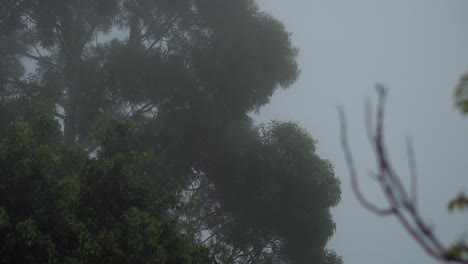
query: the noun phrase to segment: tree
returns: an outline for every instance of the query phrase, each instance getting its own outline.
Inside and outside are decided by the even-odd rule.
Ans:
[[[96,119],[99,113],[112,111],[124,115],[133,116],[155,111],[162,112],[176,108],[183,109],[203,102],[194,101],[203,97],[205,106],[217,111],[220,118],[230,118],[241,115],[266,103],[277,86],[287,87],[297,78],[296,49],[292,48],[288,36],[282,24],[265,14],[259,12],[253,1],[246,0],[233,2],[229,1],[212,2],[207,0],[189,1],[148,0],[144,1],[127,0],[123,1],[74,1],[38,1],[10,1],[13,5],[10,16],[17,15],[21,30],[15,33],[30,35],[9,53],[14,55],[26,57],[39,63],[36,74],[28,84],[37,93],[46,94],[63,113],[56,115],[64,120],[65,142],[69,145],[74,145],[76,140],[85,140],[90,122]],[[129,32],[125,38],[108,42],[100,40],[112,29],[117,27],[121,32]],[[25,96],[23,88],[17,95]]]
[[[392,165],[389,159],[384,141],[384,113],[386,94],[386,90],[382,85],[377,85],[376,89],[378,93],[379,99],[375,120],[375,126],[369,106],[366,113],[367,131],[370,142],[375,153],[378,171],[370,174],[377,180],[388,203],[387,207],[379,207],[365,197],[359,188],[358,179],[358,174],[353,161],[353,157],[351,151],[347,138],[347,131],[346,120],[343,109],[340,108],[341,132],[341,141],[347,163],[351,177],[352,188],[358,200],[364,208],[379,216],[395,216],[399,221],[407,232],[412,236],[428,255],[442,262],[468,263],[468,247],[463,238],[449,247],[445,246],[435,234],[429,225],[425,223],[418,210],[417,201],[416,183],[417,175],[413,150],[410,140],[407,143],[409,164],[410,168],[411,186],[408,188],[403,185],[401,178]],[[462,194],[450,202],[448,207],[450,211],[457,207],[462,208],[468,205],[468,201]],[[462,112],[466,112],[466,104],[460,90],[456,93],[459,97],[458,104]],[[466,82],[466,77],[461,80]]]
[[[0,123],[7,124],[17,120],[21,113],[27,116],[32,110],[22,107],[40,97],[52,108],[51,114],[63,124],[63,141],[68,147],[82,146],[89,155],[96,153],[107,158],[108,153],[146,153],[156,160],[145,165],[146,176],[170,183],[167,190],[180,204],[175,208],[166,208],[169,215],[184,227],[184,231],[208,246],[219,262],[226,263],[341,263],[341,258],[324,248],[335,227],[329,210],[340,200],[339,182],[329,162],[320,158],[315,152],[315,141],[299,127],[290,123],[277,123],[257,128],[247,114],[266,104],[276,89],[289,87],[298,77],[299,71],[296,61],[297,49],[293,47],[282,23],[260,11],[253,0],[230,1],[194,0],[65,0],[19,0],[7,2],[0,18],[14,21],[14,25],[0,32],[2,39],[10,41],[7,47],[2,45],[3,59],[27,59],[37,64],[33,74],[25,74],[19,68],[2,74],[2,82]],[[130,120],[137,132],[133,137],[121,132],[122,126],[111,125],[119,121]],[[109,197],[112,202],[120,204],[118,197]],[[119,36],[109,41],[109,32]],[[114,184],[115,179],[108,178],[104,182]]]
[[[108,126],[101,128],[100,136],[102,150],[93,158],[82,147],[67,147],[61,143],[58,137],[61,133],[58,122],[52,119],[48,112],[53,109],[42,103],[38,103],[30,110],[33,114],[22,121],[12,122],[7,129],[7,134],[0,145],[0,242],[0,262],[7,263],[201,263],[212,262],[208,248],[202,245],[194,238],[184,233],[180,226],[167,213],[169,208],[177,207],[177,199],[172,196],[176,193],[165,194],[164,189],[171,186],[155,177],[146,177],[145,173],[152,173],[147,167],[150,162],[154,168],[155,158],[148,153],[128,152],[121,148],[117,150],[111,144],[117,141],[114,135],[108,133],[113,130]],[[124,134],[131,138],[135,128],[130,120],[112,123]],[[165,168],[170,164],[159,162],[158,166]],[[158,203],[153,202],[158,196]]]
[[[339,182],[334,175],[331,164],[326,160],[320,159],[315,152],[315,141],[304,131],[295,124],[287,123],[273,122],[254,129],[247,123],[232,125],[217,145],[228,144],[217,150],[216,160],[209,160],[215,164],[205,169],[207,175],[212,175],[210,184],[198,184],[195,189],[205,200],[212,201],[201,206],[202,216],[208,220],[205,225],[211,226],[211,235],[219,241],[230,244],[229,255],[239,263],[275,263],[279,261],[298,263],[336,263],[342,260],[333,252],[323,249],[335,228],[329,209],[337,204],[340,198]],[[198,182],[204,182],[206,178],[197,178]]]

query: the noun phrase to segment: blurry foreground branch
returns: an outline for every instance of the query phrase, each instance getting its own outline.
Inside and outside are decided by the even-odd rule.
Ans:
[[[417,208],[417,174],[413,149],[410,139],[407,142],[407,151],[410,170],[411,184],[409,189],[405,188],[400,177],[392,167],[388,156],[386,147],[384,143],[384,115],[386,94],[386,90],[382,85],[377,85],[376,88],[378,95],[378,106],[374,117],[369,102],[366,106],[366,125],[368,138],[375,153],[377,164],[377,172],[372,174],[379,184],[388,203],[386,207],[380,207],[374,204],[366,198],[359,188],[358,179],[358,174],[354,163],[352,154],[347,137],[347,127],[345,114],[343,109],[339,108],[341,132],[341,141],[351,178],[352,189],[362,206],[377,215],[382,216],[395,216],[405,229],[430,256],[438,260],[445,262],[468,263],[468,248],[465,242],[462,240],[451,247],[445,247],[427,224],[423,220]],[[452,209],[457,206],[461,208],[466,205],[466,198],[462,195],[449,203],[449,208]]]

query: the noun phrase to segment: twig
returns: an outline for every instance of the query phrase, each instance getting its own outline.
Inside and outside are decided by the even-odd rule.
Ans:
[[[381,85],[376,85],[379,100],[376,115],[376,122],[374,131],[371,115],[371,110],[370,103],[366,101],[366,127],[369,140],[375,152],[378,167],[378,171],[375,177],[383,191],[386,199],[389,204],[389,209],[381,209],[369,202],[361,192],[358,185],[357,174],[352,155],[347,138],[347,130],[345,114],[343,109],[339,107],[339,113],[341,128],[341,141],[346,160],[351,178],[352,189],[361,205],[370,211],[380,216],[394,215],[398,219],[405,229],[417,242],[424,250],[427,254],[440,261],[468,264],[468,259],[460,255],[453,254],[449,249],[445,248],[429,227],[423,221],[417,210],[417,172],[414,152],[411,140],[407,138],[407,150],[411,181],[410,190],[409,195],[403,185],[401,179],[393,169],[389,160],[384,143],[384,124],[383,126],[386,89]]]
[[[375,205],[368,201],[360,190],[358,182],[357,172],[354,164],[353,157],[351,150],[348,144],[347,135],[347,127],[345,114],[343,108],[339,107],[340,124],[341,130],[340,128],[341,134],[341,144],[345,154],[346,161],[351,177],[351,182],[352,188],[358,200],[365,208],[374,213],[378,215],[385,216],[394,213],[394,208],[387,208],[383,209],[379,208]]]
[[[412,203],[413,203],[416,208],[417,206],[417,181],[418,177],[415,158],[414,149],[412,143],[412,139],[409,137],[407,137],[406,144],[407,148],[408,162],[409,169],[411,180],[411,195]]]

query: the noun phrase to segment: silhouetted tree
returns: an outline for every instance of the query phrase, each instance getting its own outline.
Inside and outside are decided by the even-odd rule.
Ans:
[[[22,0],[12,1],[8,0],[0,14],[0,21],[10,21],[8,26],[0,28],[2,42],[0,63],[12,67],[1,68],[0,119],[2,126],[29,117],[32,111],[26,105],[40,97],[51,110],[50,114],[63,126],[63,143],[72,148],[78,143],[90,154],[107,159],[117,153],[145,153],[150,159],[138,175],[131,172],[131,178],[141,175],[170,185],[163,190],[176,200],[170,203],[177,206],[164,209],[171,219],[184,226],[184,232],[209,248],[220,263],[341,263],[341,258],[324,247],[336,228],[329,210],[340,200],[339,182],[329,162],[320,158],[315,152],[315,141],[297,125],[277,122],[256,128],[248,115],[267,103],[276,89],[289,87],[298,77],[297,50],[291,44],[289,34],[280,22],[260,11],[253,0],[119,0]],[[118,208],[128,200],[114,193],[123,186],[113,175],[108,174],[102,181],[89,183],[90,195],[86,201],[102,201],[102,210],[112,210],[114,217],[122,217],[124,210]],[[24,71],[21,59],[36,63],[32,70]],[[135,168],[126,159],[119,166]],[[0,136],[8,134],[4,129],[0,129]],[[129,136],[128,125],[135,134]],[[107,197],[107,188],[114,188]]]

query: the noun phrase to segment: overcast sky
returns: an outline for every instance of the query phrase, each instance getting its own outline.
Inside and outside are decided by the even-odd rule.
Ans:
[[[443,240],[448,243],[455,241],[463,230],[468,231],[468,213],[449,214],[446,207],[448,201],[461,191],[468,191],[468,117],[463,118],[455,108],[453,99],[454,89],[461,75],[468,71],[468,0],[394,0],[390,1],[366,0],[355,1],[351,0],[256,0],[261,9],[281,20],[292,34],[293,43],[300,49],[299,62],[302,72],[299,81],[290,89],[277,92],[270,104],[262,109],[256,118],[259,123],[273,119],[296,121],[308,130],[313,137],[318,140],[318,152],[322,157],[330,160],[334,166],[336,175],[342,180],[342,203],[333,211],[338,229],[328,245],[344,258],[345,264],[376,263],[380,264],[411,263],[431,264],[436,262],[425,255],[422,250],[402,228],[395,219],[380,218],[363,209],[357,202],[351,191],[349,177],[339,141],[339,125],[336,107],[339,103],[345,107],[348,117],[350,141],[361,176],[361,185],[371,200],[384,204],[377,185],[368,177],[367,172],[374,167],[374,160],[365,136],[363,106],[365,96],[375,99],[374,84],[378,82],[385,84],[389,89],[386,124],[386,139],[394,165],[402,176],[407,179],[407,163],[405,145],[405,138],[410,134],[413,138],[419,174],[419,204],[423,215]]]

